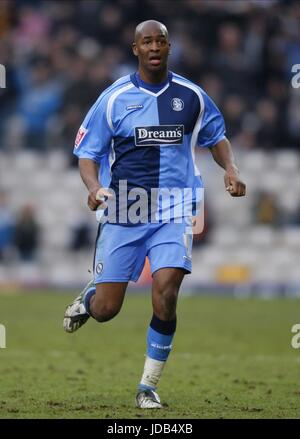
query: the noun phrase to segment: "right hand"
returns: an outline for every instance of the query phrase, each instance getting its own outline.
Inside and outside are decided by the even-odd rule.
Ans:
[[[89,208],[93,211],[97,210],[98,208],[103,209],[104,209],[108,206],[105,202],[105,197],[109,198],[113,197],[112,196],[108,189],[102,187],[98,187],[92,190],[91,190],[89,194],[87,203]]]

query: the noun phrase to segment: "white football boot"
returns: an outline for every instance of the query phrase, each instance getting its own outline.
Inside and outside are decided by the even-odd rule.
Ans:
[[[149,390],[140,390],[136,396],[136,405],[138,408],[145,409],[159,409],[163,407],[160,401],[160,399],[158,395],[155,391],[149,389]]]
[[[84,298],[86,293],[90,288],[94,286],[94,282],[95,281],[91,280],[82,291],[79,296],[75,298],[73,302],[67,306],[64,317],[63,323],[63,327],[66,332],[70,333],[74,332],[80,328],[89,319],[90,315],[88,314],[84,305]]]

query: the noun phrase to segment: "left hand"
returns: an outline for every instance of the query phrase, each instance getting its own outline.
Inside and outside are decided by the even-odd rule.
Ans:
[[[246,184],[241,180],[237,171],[226,171],[224,178],[224,180],[226,191],[228,191],[232,197],[238,197],[245,196],[246,192]]]

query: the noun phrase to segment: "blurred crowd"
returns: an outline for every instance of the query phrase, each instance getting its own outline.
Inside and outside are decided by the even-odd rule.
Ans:
[[[68,0],[0,0],[0,64],[6,68],[6,88],[0,88],[0,151],[8,154],[24,150],[31,150],[38,154],[55,149],[65,151],[70,166],[77,164],[72,152],[76,133],[86,113],[102,91],[119,77],[135,71],[137,67],[131,48],[135,26],[140,22],[150,18],[160,20],[168,26],[172,46],[170,68],[200,85],[214,100],[224,114],[228,136],[237,150],[246,151],[258,148],[268,151],[300,147],[300,88],[292,88],[292,66],[300,63],[300,0],[117,0],[113,1],[99,0],[72,1]],[[19,258],[23,261],[35,261],[41,242],[41,232],[33,205],[25,204],[13,212],[8,198],[12,195],[2,190],[0,174],[0,260]],[[287,224],[293,226],[300,226],[300,208],[288,219],[281,210],[274,193],[262,190],[255,198],[252,210],[252,223],[267,225],[277,228]],[[78,222],[72,231],[69,248],[74,251],[91,248],[93,237],[89,222]],[[195,244],[202,245],[209,242],[211,230],[215,227],[207,207],[204,233],[199,237],[195,236]]]
[[[0,149],[9,151],[27,148],[42,152],[48,149],[61,148],[70,154],[70,159],[75,136],[85,114],[102,90],[119,77],[136,70],[136,60],[132,54],[131,47],[135,26],[142,20],[153,18],[164,22],[169,29],[172,46],[171,69],[189,78],[202,86],[222,110],[226,121],[228,136],[238,148],[251,149],[258,147],[267,150],[278,148],[297,148],[300,144],[300,118],[299,91],[291,86],[292,66],[300,62],[300,1],[263,0],[259,1],[187,0],[119,0],[115,1],[95,0],[73,1],[0,0],[0,63],[6,67],[6,88],[0,89]]]
[[[22,205],[16,210],[11,207],[11,198],[7,192],[0,190],[0,265],[5,261],[11,262],[15,261],[19,261],[27,263],[36,262],[39,257],[39,251],[42,246],[42,239],[43,230],[37,217],[36,206],[32,203],[26,203]],[[76,252],[87,249],[91,249],[94,243],[93,230],[90,223],[86,219],[78,218],[74,223],[70,231],[70,241],[67,246],[69,250]]]

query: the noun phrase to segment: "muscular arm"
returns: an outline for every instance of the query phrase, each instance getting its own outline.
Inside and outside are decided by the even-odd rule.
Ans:
[[[81,158],[79,161],[79,169],[81,177],[83,181],[89,192],[88,201],[87,203],[90,209],[94,211],[102,204],[104,204],[103,200],[104,196],[110,196],[106,189],[103,188],[99,182],[98,177],[99,167],[97,163],[90,159]]]
[[[102,186],[99,184],[98,177],[99,167],[97,163],[90,159],[86,159],[83,158],[79,159],[79,169],[81,177],[85,185],[90,193],[94,191],[95,189],[96,191]]]
[[[239,176],[239,171],[235,161],[230,142],[225,138],[211,148],[210,149],[213,157],[216,162],[220,166],[225,170],[224,180],[226,189],[232,196],[236,197],[240,196],[244,196],[246,192],[246,185],[242,181]]]

